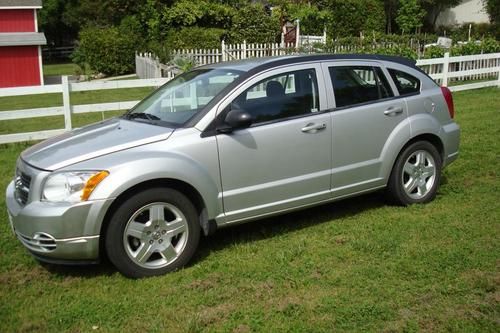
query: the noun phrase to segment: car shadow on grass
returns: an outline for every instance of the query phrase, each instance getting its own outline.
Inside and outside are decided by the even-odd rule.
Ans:
[[[98,263],[94,264],[80,264],[62,265],[47,263],[39,261],[38,260],[39,264],[49,272],[57,276],[64,277],[92,278],[100,276],[110,276],[118,272],[106,258]]]
[[[271,238],[317,225],[356,215],[365,211],[386,205],[383,192],[372,193],[317,206],[256,221],[219,229],[214,235],[207,237],[202,237],[197,252],[187,267],[193,266],[208,257],[214,252],[223,250],[229,246],[262,240]],[[118,272],[105,257],[100,263],[91,265],[57,265],[42,263],[43,267],[53,274],[65,277],[78,277],[91,278],[101,276],[110,276]]]
[[[387,205],[383,191],[379,191],[347,199],[346,199],[309,208],[267,218],[260,220],[242,224],[220,229],[212,236],[202,238],[199,247],[195,256],[191,261],[191,266],[203,260],[214,252],[223,250],[229,246],[247,243],[275,237],[324,223],[331,222],[335,223],[335,220],[351,217],[366,211]]]

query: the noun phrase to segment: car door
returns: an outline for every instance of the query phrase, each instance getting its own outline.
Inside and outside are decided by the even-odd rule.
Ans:
[[[379,187],[384,186],[386,176],[383,171],[383,161],[385,148],[402,122],[407,121],[407,107],[404,99],[398,98],[396,89],[388,79],[387,72],[379,62],[344,61],[332,63],[322,63],[327,83],[327,89],[332,89],[334,93],[329,95],[329,104],[332,108],[332,193],[335,198]],[[408,126],[403,136],[409,138],[410,134]]]
[[[248,112],[253,117],[253,124],[249,128],[236,130],[229,134],[217,134],[224,208],[226,221],[231,222],[267,214],[328,199],[330,195],[331,139],[330,114],[322,111],[326,108],[326,102],[323,77],[320,64],[290,66],[269,71],[251,79],[233,93],[218,109],[219,117],[223,117],[228,110],[235,108]]]

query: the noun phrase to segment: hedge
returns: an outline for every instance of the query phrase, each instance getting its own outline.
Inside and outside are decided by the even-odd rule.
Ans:
[[[81,30],[79,38],[79,44],[72,57],[74,62],[80,65],[80,67],[85,68],[89,65],[95,71],[109,75],[117,75],[129,73],[134,71],[135,58],[135,52],[138,46],[138,41],[133,34],[128,34],[124,33],[115,27],[102,28],[94,27],[88,27]]]

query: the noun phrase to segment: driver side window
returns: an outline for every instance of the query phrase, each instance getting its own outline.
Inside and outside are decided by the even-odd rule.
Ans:
[[[240,109],[249,113],[253,119],[253,123],[262,123],[306,114],[319,111],[319,104],[318,87],[315,70],[313,69],[308,69],[284,73],[267,78],[255,84],[238,96],[232,103],[232,109]]]

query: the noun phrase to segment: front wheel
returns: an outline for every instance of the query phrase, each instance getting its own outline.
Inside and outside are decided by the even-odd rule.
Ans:
[[[123,202],[112,216],[106,233],[105,244],[107,254],[110,260],[121,273],[128,277],[137,278],[164,274],[184,266],[192,257],[197,247],[200,236],[200,229],[195,208],[188,198],[181,193],[173,189],[153,188],[134,195]]]
[[[396,161],[389,179],[388,188],[389,199],[396,204],[407,205],[417,203],[424,203],[432,201],[435,197],[440,183],[442,163],[440,155],[434,145],[426,141],[419,141],[409,145],[401,152]]]

